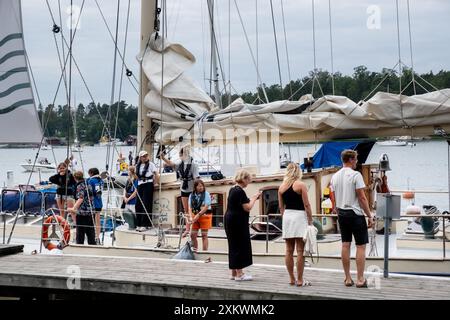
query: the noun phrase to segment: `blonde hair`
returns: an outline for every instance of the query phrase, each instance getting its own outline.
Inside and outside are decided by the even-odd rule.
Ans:
[[[129,175],[129,179],[130,181],[137,180],[138,180],[138,177],[136,173],[136,167],[134,166],[130,166],[129,165],[128,170],[131,174]]]
[[[302,178],[302,173],[299,167],[296,163],[292,163],[291,161],[287,167],[286,172],[284,177],[283,182],[289,185],[289,186],[294,184],[294,183]]]
[[[237,183],[243,183],[243,182],[245,179],[249,179],[251,176],[249,172],[245,170],[238,170],[234,178],[234,181]]]
[[[78,171],[74,172],[73,177],[76,178],[74,179],[78,181],[83,180],[84,176],[83,172],[81,171]]]

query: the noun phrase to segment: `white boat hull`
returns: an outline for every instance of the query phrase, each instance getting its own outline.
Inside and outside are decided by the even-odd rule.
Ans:
[[[21,164],[22,168],[27,171],[30,172],[32,171],[37,172],[41,171],[42,172],[49,172],[54,171],[56,170],[56,166],[51,164],[46,165],[38,164],[34,165],[34,169],[33,166],[33,164],[28,164],[28,163],[26,164]]]

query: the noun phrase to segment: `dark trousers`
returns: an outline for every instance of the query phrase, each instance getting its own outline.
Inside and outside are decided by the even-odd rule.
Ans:
[[[154,186],[153,182],[150,182],[139,185],[137,189],[138,191],[138,196],[135,207],[136,211],[136,227],[150,227],[151,225],[150,219],[152,219],[152,210],[153,198]]]
[[[91,215],[77,215],[76,218],[76,244],[84,244],[85,240],[85,235],[87,238],[89,246],[90,245],[96,245],[95,236],[95,231],[93,219],[95,218]]]

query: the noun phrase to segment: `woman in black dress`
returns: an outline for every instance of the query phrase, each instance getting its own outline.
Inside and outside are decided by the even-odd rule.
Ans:
[[[244,274],[242,269],[252,265],[252,253],[249,226],[249,213],[260,196],[260,192],[256,194],[249,200],[244,190],[251,181],[251,176],[247,171],[243,170],[237,173],[235,179],[236,185],[230,189],[227,202],[227,210],[224,217],[225,227],[228,243],[229,267],[232,273],[231,279],[238,281],[246,281],[252,279],[251,275]]]

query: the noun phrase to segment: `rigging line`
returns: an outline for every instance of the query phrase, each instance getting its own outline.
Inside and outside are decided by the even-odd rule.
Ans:
[[[274,1],[270,0],[271,14],[273,28],[273,32],[275,45],[277,62],[279,79],[281,95],[281,99],[283,100],[284,93],[283,92],[283,87],[281,71],[281,67],[280,62],[278,45],[276,29],[275,24],[275,20],[273,6],[273,2]]]
[[[68,95],[67,78],[67,74],[66,70],[62,68],[62,64],[58,45],[55,32],[53,35],[57,51],[59,61],[61,70],[62,70],[63,70],[63,77],[65,90],[65,96],[67,102],[69,99]],[[52,21],[54,25],[56,25],[56,21],[53,14],[51,7],[48,1],[49,0],[46,0],[46,2]],[[61,40],[62,42],[63,40],[62,26],[60,27],[61,37],[62,35]],[[63,55],[65,58],[65,52],[63,44],[62,46],[63,51]],[[60,21],[61,19],[61,11],[60,13]]]
[[[122,89],[123,81],[124,69],[125,65],[122,60],[121,74],[120,79],[119,91],[116,114],[115,121],[114,138],[113,143],[115,147],[116,142],[118,126],[118,121],[121,102]],[[128,34],[130,11],[131,0],[128,0],[127,15],[124,43],[123,51],[125,58],[126,56],[126,50]],[[113,161],[114,151],[113,153],[112,151],[111,160],[111,167],[113,163]]]
[[[334,61],[333,42],[332,22],[331,7],[331,0],[328,0],[329,22],[329,28],[330,48],[331,68],[332,93],[334,96],[335,94],[335,88],[334,69]]]
[[[400,1],[396,0],[396,14],[397,30],[397,34],[398,42],[397,40],[398,47],[399,63],[398,68],[399,66],[399,101],[400,107],[401,119],[405,127],[411,127],[405,122],[404,118],[403,107],[401,91],[402,93],[402,70],[401,51],[401,47],[400,30],[399,9],[399,2]]]
[[[117,0],[117,4],[116,23],[114,43],[115,47],[114,49],[113,66],[112,83],[111,87],[111,91],[110,104],[108,110],[108,119],[107,117],[108,122],[109,130],[111,130],[111,124],[110,122],[113,104],[114,104],[115,94],[116,71],[117,65],[118,33],[119,24],[120,10],[120,0]],[[110,165],[109,160],[109,156],[111,152],[111,144],[116,143],[111,141],[112,135],[108,136],[109,141],[107,149],[106,167],[105,169],[110,172]],[[117,108],[119,108],[119,102],[117,102]]]
[[[316,45],[316,38],[315,17],[315,0],[312,0],[312,27],[313,47],[313,58],[314,62],[313,79],[312,86],[311,95],[314,96],[314,93],[315,81],[317,81],[320,90],[322,94],[323,97],[325,95],[324,94],[317,76],[317,66]]]
[[[71,115],[71,105],[72,83],[72,70],[73,36],[73,0],[70,0],[70,32],[69,53],[68,51],[69,59],[69,64],[68,87],[68,96],[69,100],[68,105],[68,114],[67,137],[67,152],[66,159],[69,159],[70,162],[66,171],[65,188],[65,195],[67,199],[68,193],[69,172],[70,164],[73,164],[70,158],[70,131],[71,125],[70,127]],[[67,210],[68,201],[64,201],[64,209]],[[72,165],[72,170],[74,169]]]
[[[102,19],[113,42],[115,43],[114,41],[114,37],[108,24],[105,17],[103,12],[101,8],[98,3],[98,0],[95,0],[96,5],[101,15]],[[124,57],[117,46],[116,45],[116,50],[117,50],[120,57],[122,61],[125,61]],[[139,83],[139,82],[133,72],[132,76],[138,85]],[[127,68],[131,70],[126,63],[127,62],[124,62],[126,67]],[[127,77],[130,82],[131,82],[131,77]],[[145,52],[147,50],[144,50],[144,54]]]
[[[175,37],[176,34],[176,30],[178,25],[179,17],[181,9],[181,0],[178,0],[176,4],[176,13],[174,25],[172,33],[172,37]]]
[[[124,56],[126,56],[126,51],[128,35],[129,23],[130,12],[131,0],[128,0],[127,16],[125,34],[123,52],[124,52]],[[121,76],[120,78],[119,93],[118,100],[120,104],[122,92],[123,78],[124,71],[125,65],[122,60]],[[114,138],[116,138],[118,123],[119,108],[118,107],[116,118],[116,122],[115,129]]]
[[[411,67],[412,77],[414,94],[416,95],[417,94],[416,90],[415,77],[414,63],[413,54],[412,35],[411,26],[410,4],[410,0],[407,0],[407,7],[408,19],[409,39],[410,47]]]
[[[228,0],[228,105],[232,104],[231,103],[231,0]]]
[[[312,31],[313,43],[313,47],[314,73],[315,73],[317,68],[316,57],[316,46],[315,27],[315,0],[312,0]]]
[[[394,0],[396,1],[396,17],[397,33],[397,37],[398,53],[398,57],[399,65],[398,63],[399,71],[399,92],[403,91],[402,90],[402,73],[401,56],[401,52],[400,33],[399,14],[399,4],[398,0]]]
[[[287,63],[288,76],[289,82],[290,95],[292,96],[292,82],[290,64],[290,60],[288,46],[288,41],[286,29],[285,16],[284,9],[283,0],[281,0],[281,9],[282,15],[283,27],[285,43],[285,47]]]
[[[119,93],[117,101],[116,115],[115,118],[114,137],[112,143],[113,151],[117,151],[116,145],[116,141],[118,128],[118,119],[120,110],[121,102],[122,89],[123,83],[124,68],[125,66],[124,61],[122,61],[120,81],[119,89]],[[128,0],[127,13],[126,25],[124,43],[123,54],[125,58],[126,56],[126,50],[128,34],[129,23],[130,9],[130,0]],[[114,152],[111,152],[111,160],[110,158],[111,171],[113,168],[114,158]],[[119,12],[118,10],[117,17],[117,27],[119,23]],[[120,132],[120,127],[119,130]]]
[[[292,98],[305,87],[309,82],[313,80],[312,78],[309,78],[306,82],[302,84],[302,86],[293,93],[291,97],[290,96],[288,100],[294,99]]]
[[[58,4],[59,20],[60,22],[59,27],[60,25],[61,40],[62,52],[64,58],[66,54],[64,46],[64,30],[62,26],[62,19],[61,2],[62,1],[58,0]],[[67,80],[67,73],[68,72],[64,71],[64,82],[66,93],[66,95],[68,95]],[[54,33],[55,42],[57,43],[56,36]],[[58,53],[59,55],[59,51],[58,49]],[[46,0],[47,2],[49,1],[47,0]]]
[[[242,26],[246,40],[252,59],[254,66],[255,66],[260,85],[265,97],[266,103],[269,103],[269,99],[268,99],[266,91],[260,75],[259,69],[257,63],[256,65],[255,57],[251,48],[250,42],[243,21],[238,5],[236,0],[233,0],[237,11],[241,26]]]
[[[55,33],[53,33],[53,38],[54,40],[57,53],[60,69],[63,75],[64,86],[66,95],[66,99],[68,99],[68,94],[67,79],[65,69],[63,66],[62,60],[65,55],[64,49],[64,45],[62,42],[63,55],[61,58],[61,53],[59,49],[58,41]],[[57,161],[55,153],[53,146],[51,149],[55,163],[56,166],[57,162]],[[47,5],[51,16],[53,19],[53,15],[51,9],[47,0]],[[61,40],[63,43],[63,39],[61,36]],[[49,131],[47,127],[47,131],[49,135]],[[60,1],[58,1],[59,3],[59,8],[60,6]],[[60,13],[60,20],[61,18],[61,11]],[[62,32],[62,28],[61,27],[60,32]]]
[[[258,70],[259,66],[259,29],[258,10],[258,0],[255,0],[255,21],[256,45],[256,67]],[[258,74],[257,73],[256,80],[257,87],[260,85],[258,80],[259,78]],[[258,100],[261,100],[259,93],[259,92],[258,88],[256,91]]]
[[[26,50],[25,51],[25,55],[26,61],[28,65],[30,72],[31,77],[38,101],[40,106],[42,106],[43,111],[43,115],[42,120],[40,119],[42,122],[41,127],[44,123],[44,118],[45,112],[44,107],[42,103],[37,85],[35,79],[33,69],[32,69],[28,54]],[[54,149],[52,148],[51,147],[53,158],[55,165],[57,162],[57,161]],[[46,131],[49,136],[49,131],[47,127],[44,131],[45,133]]]
[[[222,78],[223,86],[226,87],[225,76],[224,68],[223,67],[222,60],[219,53],[219,48],[215,30],[214,25],[212,22],[212,29],[213,40],[213,44],[216,49],[217,57],[220,71],[222,75]],[[214,12],[210,13],[210,17],[211,21],[213,21],[213,17],[211,14],[214,14]]]
[[[213,41],[210,41],[210,54],[209,61],[210,65],[209,72],[209,96],[212,96],[212,89],[213,73],[213,65],[212,60],[213,62],[213,45],[214,47]],[[211,17],[211,11],[209,3],[210,0],[206,0],[208,1],[208,11],[209,23],[212,24]],[[211,37],[213,37],[214,28],[213,25],[210,29]],[[220,102],[216,101],[217,104]]]
[[[206,92],[208,86],[206,80],[207,80],[206,73],[206,53],[205,38],[206,32],[205,34],[204,17],[204,10],[203,1],[201,1],[201,23],[202,37],[201,35],[202,41],[202,55],[203,61],[202,65],[203,75],[203,84]]]
[[[390,69],[390,70],[384,77],[377,85],[363,100],[364,101],[366,101],[380,86],[386,79],[394,73],[394,69],[396,68],[399,63],[398,61],[394,66],[394,67]]]
[[[160,108],[160,112],[161,120],[163,119],[164,89],[164,79],[165,73],[164,75],[165,57],[165,49],[164,51],[165,44],[164,29],[162,34],[161,43],[162,41],[161,60],[162,69],[161,72],[161,87]],[[161,2],[162,16],[163,22],[167,20],[167,16],[166,1],[162,0]],[[163,161],[160,156],[159,163],[159,170],[159,174],[161,180],[163,170]],[[163,121],[161,121],[160,128],[160,146],[163,142]],[[160,244],[161,238],[160,239],[161,231],[161,219],[158,225],[158,244]],[[162,183],[160,179],[159,183],[159,199],[161,199],[162,191]],[[163,207],[159,206],[160,213],[159,218],[160,220],[162,214],[162,208]],[[165,28],[166,25],[163,23],[163,28]]]
[[[218,57],[224,56],[223,41],[223,35],[221,25],[221,21],[219,13],[222,11],[219,7],[220,3],[221,2],[217,1],[216,2],[215,8],[217,20],[217,30],[218,36],[218,40],[216,40],[216,44]],[[225,89],[226,89],[226,83],[228,83],[226,80],[226,76],[221,67],[223,84]],[[220,49],[219,51],[219,47],[220,45]]]

